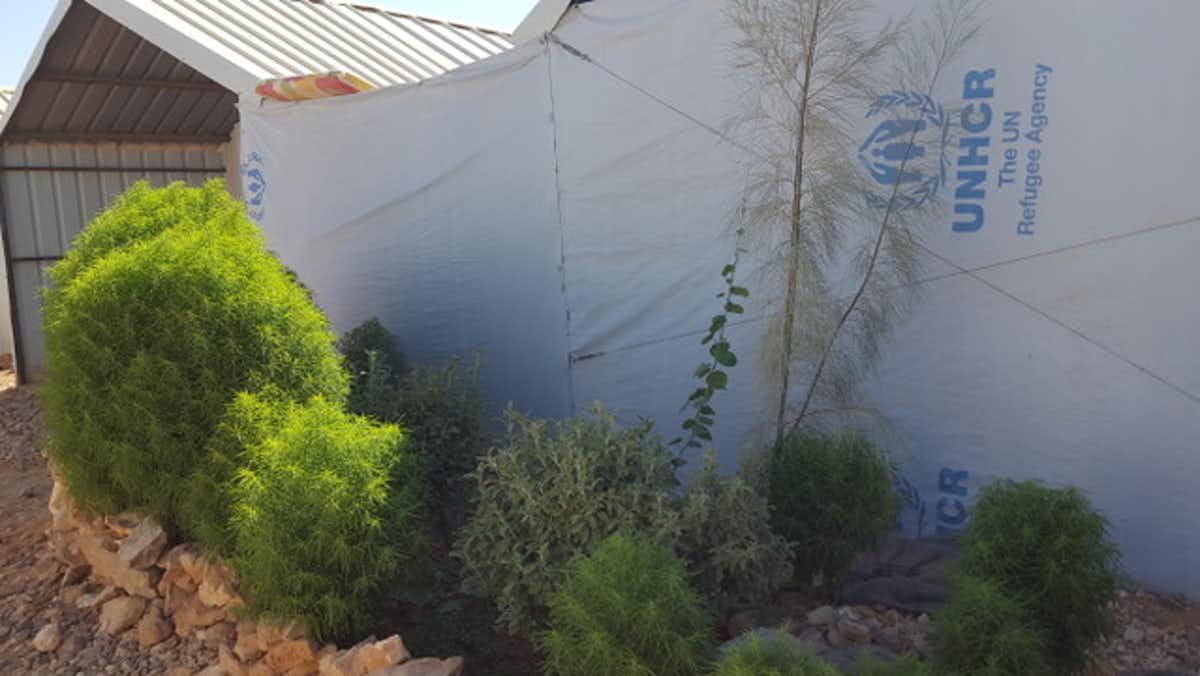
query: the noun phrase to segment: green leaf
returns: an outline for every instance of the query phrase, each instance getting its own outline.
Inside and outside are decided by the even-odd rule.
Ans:
[[[709,374],[705,380],[709,387],[715,390],[722,390],[726,388],[728,382],[728,378],[727,374],[719,370],[715,370]]]
[[[736,270],[736,266],[733,264],[727,264],[722,270],[722,276],[728,276],[733,274]]]
[[[711,417],[705,416],[697,416],[696,420],[702,425],[711,426],[715,424],[715,419]]]
[[[707,364],[701,364],[696,370],[693,377],[699,379],[703,378],[711,371],[712,367],[711,365],[706,363]]]
[[[697,427],[695,430],[695,436],[706,441],[712,441],[712,435],[710,431],[706,428],[702,427]]]
[[[709,352],[720,365],[731,368],[737,365],[737,358],[729,349],[729,344],[726,342],[719,342],[714,345]]]
[[[728,318],[725,314],[713,316],[710,326],[710,331],[717,331],[723,328],[727,325]],[[728,307],[729,303],[725,306]]]
[[[749,290],[743,287],[734,286],[729,289],[730,295],[736,296],[749,297],[750,295]]]
[[[744,314],[744,310],[743,306],[731,302],[727,302],[725,306],[725,311],[732,314]]]
[[[702,415],[712,416],[716,414],[716,412],[711,406],[706,404],[702,406],[698,409],[698,413]]]
[[[689,419],[684,421],[682,425],[682,429],[687,430],[691,430],[695,428],[699,423],[694,419]]]

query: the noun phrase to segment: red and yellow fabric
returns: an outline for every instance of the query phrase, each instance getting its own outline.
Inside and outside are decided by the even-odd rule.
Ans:
[[[371,83],[350,73],[336,71],[262,81],[255,90],[258,95],[264,98],[280,101],[299,101],[317,99],[354,94],[375,89]]]

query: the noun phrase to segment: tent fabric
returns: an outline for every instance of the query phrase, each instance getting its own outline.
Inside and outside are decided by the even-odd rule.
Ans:
[[[250,206],[274,248],[311,288],[340,331],[378,315],[417,362],[480,350],[485,356],[484,382],[491,400],[550,418],[578,413],[591,401],[656,420],[664,435],[675,435],[694,367],[706,358],[698,339],[715,309],[720,270],[735,250],[731,230],[745,183],[746,155],[730,120],[742,94],[731,48],[736,37],[718,0],[598,0],[570,9],[551,36],[418,85],[294,105],[242,104],[244,172]],[[1178,0],[1147,8],[1100,2],[1084,11],[1069,3],[997,0],[984,4],[986,27],[935,93],[950,109],[963,107],[966,78],[991,70],[993,122],[984,132],[989,161],[983,199],[959,198],[954,173],[942,188],[948,213],[923,233],[929,254],[917,304],[891,339],[862,393],[883,421],[879,433],[897,462],[906,500],[905,529],[925,536],[962,530],[978,489],[995,479],[1029,479],[1080,486],[1108,516],[1133,576],[1155,588],[1200,594],[1200,353],[1190,347],[1200,325],[1192,300],[1194,253],[1200,245],[1200,165],[1185,151],[1197,95],[1183,84],[1200,74],[1188,31],[1200,7]],[[765,325],[760,293],[730,337],[743,360],[717,400],[716,446],[727,468],[762,438],[772,396],[754,366]],[[1010,182],[1000,183],[1006,150],[1017,152]],[[976,204],[986,218],[971,231],[973,206],[955,214],[954,203]],[[864,116],[862,137],[869,140],[877,119]],[[917,13],[930,11],[936,0],[917,0]],[[1138,51],[1110,49],[1136,39]]]

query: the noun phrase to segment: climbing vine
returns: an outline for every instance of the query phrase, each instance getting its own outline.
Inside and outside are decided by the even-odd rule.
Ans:
[[[684,435],[675,439],[670,444],[683,450],[699,448],[712,441],[712,428],[715,424],[716,411],[712,403],[717,392],[727,389],[729,380],[728,370],[737,365],[738,359],[733,350],[726,331],[732,316],[745,314],[744,301],[750,297],[749,289],[736,285],[736,274],[741,253],[740,243],[743,232],[740,228],[736,233],[738,242],[733,261],[723,267],[721,274],[726,286],[716,297],[722,304],[722,310],[712,318],[710,325],[701,343],[708,348],[710,359],[698,366],[693,375],[702,384],[690,394],[681,411],[689,414],[682,424]]]

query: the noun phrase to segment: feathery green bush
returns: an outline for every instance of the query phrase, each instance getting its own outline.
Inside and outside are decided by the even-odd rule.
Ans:
[[[820,573],[826,583],[835,585],[843,579],[857,554],[873,545],[894,526],[900,503],[893,489],[890,466],[885,455],[861,434],[846,432],[832,436],[812,436],[801,433],[789,435],[774,451],[767,466],[767,480],[772,522],[776,532],[793,543],[797,578],[804,583]]]
[[[545,654],[544,671],[554,676],[695,676],[706,666],[715,644],[712,626],[698,595],[689,586],[685,566],[667,547],[640,537],[615,535],[603,540],[592,554],[573,561],[561,590],[552,597],[549,608],[550,628],[538,641]]]
[[[321,639],[346,635],[363,621],[370,601],[383,584],[394,581],[416,554],[422,539],[420,514],[423,499],[413,458],[401,450],[402,433],[397,427],[378,424],[343,412],[339,405],[317,398],[305,404],[288,404],[276,412],[264,411],[265,403],[244,394],[235,410],[254,421],[269,420],[274,431],[258,444],[246,449],[246,465],[237,472],[231,489],[233,509],[234,563],[251,613],[260,616],[301,621]]]
[[[319,395],[340,403],[346,395],[346,379],[325,318],[269,252],[241,204],[223,191],[219,180],[199,189],[176,185],[158,191],[138,183],[80,235],[74,248],[51,271],[44,309],[48,369],[42,393],[50,439],[48,451],[74,497],[89,511],[109,513],[132,509],[148,512],[174,528],[192,519],[180,517],[180,502],[192,473],[214,469],[206,461],[209,441],[237,392],[269,392],[277,398],[300,401]]]
[[[613,416],[597,406],[589,416],[552,423],[531,419],[510,410],[506,416],[508,432],[505,444],[483,456],[471,477],[476,485],[475,512],[460,531],[454,554],[463,564],[464,588],[490,596],[499,608],[499,623],[513,634],[533,635],[543,621],[547,604],[566,578],[568,563],[576,556],[586,554],[601,541],[615,533],[644,534],[668,544],[679,526],[670,495],[676,484],[673,460],[647,422],[625,429],[618,427]]]
[[[775,592],[792,578],[791,545],[771,530],[770,510],[766,500],[742,474],[722,478],[714,453],[704,454],[700,467],[690,480],[679,506],[679,534],[675,547],[687,563],[695,585],[719,614],[724,615],[735,608],[769,602]]]
[[[1111,607],[1122,581],[1119,551],[1110,539],[1108,522],[1076,488],[1053,489],[1033,482],[998,482],[983,489],[971,515],[971,521],[963,540],[963,554],[958,568],[962,575],[988,581],[1026,606],[1038,632],[1044,638],[1048,657],[1056,673],[1074,673],[1087,667],[1095,651],[1116,629]]]
[[[876,658],[863,655],[855,662],[852,672],[852,676],[958,676],[950,673],[939,673],[933,664],[921,661],[910,655],[904,655],[887,664]]]
[[[711,671],[712,676],[841,676],[834,667],[799,647],[790,637],[776,636],[765,638],[754,635],[729,648]]]
[[[1049,676],[1060,673],[1050,668],[1045,655],[1048,645],[1026,606],[1026,600],[1013,595],[994,582],[958,574],[954,579],[950,601],[935,617],[934,644],[936,666],[944,673],[977,676]]]

